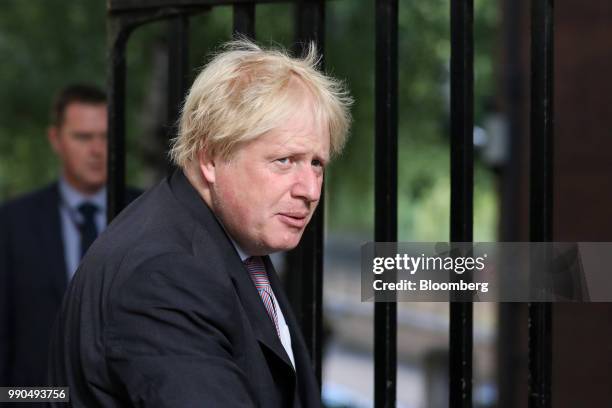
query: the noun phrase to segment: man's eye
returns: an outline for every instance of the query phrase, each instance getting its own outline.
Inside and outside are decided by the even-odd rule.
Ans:
[[[284,158],[280,158],[276,160],[278,163],[283,164],[289,164],[289,158],[285,157]]]
[[[92,139],[92,135],[87,133],[74,133],[74,137],[76,140],[83,141],[87,141],[91,139]]]
[[[315,159],[311,161],[311,163],[313,166],[323,168],[323,164],[322,161]]]

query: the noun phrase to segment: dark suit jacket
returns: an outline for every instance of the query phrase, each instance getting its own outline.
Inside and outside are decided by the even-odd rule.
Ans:
[[[0,288],[3,303],[0,308],[0,385],[26,386],[43,385],[45,380],[45,370],[49,335],[56,313],[60,306],[67,281],[59,211],[59,195],[56,183],[47,187],[5,204],[0,210]]]
[[[67,277],[62,236],[61,221],[59,210],[60,200],[57,182],[42,189],[4,204],[0,210],[0,386],[40,386],[46,383],[47,350],[52,326],[67,286]],[[135,198],[137,192],[129,190],[128,195],[130,199]]]
[[[55,329],[50,352],[50,376],[53,385],[69,385],[72,405],[82,407],[256,407],[320,407],[320,395],[302,336],[269,259],[265,259],[271,284],[290,329],[296,366],[294,370],[251,279],[234,247],[215,217],[182,173],[178,171],[172,177],[146,193],[123,212],[91,247],[70,285]]]

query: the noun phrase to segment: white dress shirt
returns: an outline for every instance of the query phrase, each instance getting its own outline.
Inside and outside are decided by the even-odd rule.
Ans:
[[[76,271],[81,259],[81,235],[78,227],[83,221],[82,214],[78,211],[78,207],[85,202],[89,202],[96,205],[99,209],[94,217],[98,233],[102,232],[106,225],[106,189],[103,188],[93,195],[89,196],[84,195],[72,187],[61,177],[58,183],[59,192],[61,201],[59,206],[65,262],[68,281],[70,280]]]

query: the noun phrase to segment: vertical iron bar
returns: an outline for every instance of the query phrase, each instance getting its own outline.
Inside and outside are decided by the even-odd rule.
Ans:
[[[553,235],[552,218],[553,204],[553,77],[554,65],[553,48],[554,44],[553,13],[553,0],[532,0],[531,6],[531,105],[530,128],[530,241],[535,242],[551,241]],[[528,399],[530,408],[551,408],[552,335],[552,305],[548,303],[529,303],[529,395]]]
[[[189,27],[189,17],[185,14],[181,14],[168,20],[168,104],[167,108],[168,134],[168,142],[172,138],[176,136],[179,114],[188,86],[189,59],[188,55]],[[171,163],[168,163],[169,171],[172,171],[174,167]]]
[[[502,12],[504,23],[504,97],[506,102],[504,111],[508,119],[508,157],[503,169],[502,201],[500,212],[504,215],[501,220],[501,241],[512,242],[522,240],[518,221],[520,218],[519,199],[522,189],[521,175],[523,166],[521,165],[522,149],[525,141],[522,116],[524,77],[522,67],[523,60],[521,52],[521,31],[520,27],[525,3],[512,0],[504,0]],[[499,307],[497,346],[498,408],[514,408],[519,406],[520,395],[518,391],[520,386],[526,386],[521,377],[522,362],[519,329],[523,324],[520,313],[523,305],[509,302],[500,302]],[[502,280],[500,283],[505,286]]]
[[[109,54],[108,89],[108,171],[109,175],[107,186],[107,221],[109,224],[125,205],[125,143],[125,126],[126,66],[125,51],[129,30],[124,26],[120,17],[110,15],[108,23],[108,50]]]
[[[322,320],[323,288],[323,243],[324,221],[324,196],[322,192],[317,209],[298,247],[289,256],[290,271],[293,278],[301,280],[300,294],[296,297],[300,300],[296,308],[305,340],[310,353],[312,362],[319,385],[321,385],[323,332]],[[319,55],[323,56],[324,46],[324,36],[325,4],[324,0],[304,0],[296,2],[295,15],[295,33],[296,53],[302,55],[311,40],[315,42]],[[324,70],[324,58],[320,62],[319,69]]]
[[[375,129],[375,242],[397,242],[397,175],[398,121],[398,0],[376,0],[376,29]],[[397,354],[397,302],[375,302],[374,307],[374,407],[396,407]]]
[[[325,48],[325,0],[299,0],[295,3],[296,9],[296,44],[300,47],[299,51],[303,51],[303,47],[307,42],[314,41],[321,56]],[[324,68],[324,60],[323,58],[319,67],[322,71]]]
[[[233,32],[234,36],[238,34],[245,36],[252,39],[255,39],[255,3],[245,3],[241,4],[235,4],[233,7]]]
[[[473,64],[473,0],[451,0],[451,206],[450,237],[452,242],[471,242],[473,238]],[[473,343],[473,306],[471,302],[450,302],[449,352],[450,358],[449,370],[450,380],[449,403],[452,408],[465,408],[472,407],[472,365]]]

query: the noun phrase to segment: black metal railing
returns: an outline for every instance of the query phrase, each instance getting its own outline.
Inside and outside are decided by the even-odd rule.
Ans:
[[[184,96],[185,96],[189,86],[189,50],[187,45],[189,42],[189,17],[183,13],[174,17],[168,19],[168,74],[167,117],[167,142],[176,135],[177,127],[177,123]],[[172,164],[168,163],[169,172],[172,170]]]
[[[235,4],[233,7],[233,33],[253,39],[255,39],[255,3],[246,3],[244,4]]]
[[[297,316],[302,329],[306,344],[309,350],[315,374],[321,386],[322,371],[323,331],[323,258],[324,207],[325,196],[322,191],[318,207],[301,240],[300,244],[289,257],[288,267],[294,280],[300,283],[299,296],[293,303],[296,307]],[[296,54],[303,54],[310,41],[314,41],[317,45],[319,54],[323,56],[324,44],[325,0],[307,0],[295,3],[295,34]],[[320,69],[324,68],[325,61],[321,60]]]
[[[109,100],[109,156],[108,219],[112,220],[125,205],[125,154],[126,45],[132,31],[143,24],[164,19],[168,25],[169,66],[168,85],[168,138],[174,136],[181,103],[188,88],[188,67],[189,16],[219,6],[233,6],[233,33],[255,39],[255,12],[257,4],[283,2],[282,0],[108,0]],[[451,155],[451,184],[450,239],[454,242],[471,242],[473,238],[473,171],[474,77],[473,0],[450,0],[451,52],[451,105],[450,109]],[[376,29],[375,118],[375,241],[397,242],[398,140],[398,0],[375,0]],[[553,0],[532,0],[531,153],[531,174],[530,221],[532,241],[547,241],[552,239],[552,168],[553,111],[552,107],[553,39]],[[292,300],[308,346],[317,377],[321,381],[323,258],[323,203],[321,203],[298,248],[287,255],[293,281]],[[471,302],[451,302],[449,326],[449,407],[472,408],[473,309]],[[374,398],[376,407],[394,407],[396,403],[397,377],[397,302],[374,303]],[[551,406],[551,304],[530,304],[529,312],[529,408],[546,408]],[[315,41],[321,53],[324,49],[325,0],[284,0],[295,4],[295,53],[302,53],[309,41]]]
[[[450,242],[473,242],[473,145],[474,111],[473,78],[474,74],[473,0],[451,0],[451,41],[450,114],[451,132],[450,139],[451,155],[450,160],[451,182],[450,209]],[[449,402],[451,407],[467,408],[472,406],[473,311],[472,302],[450,302],[449,331]]]
[[[398,124],[398,0],[377,0],[375,14],[376,18],[375,111],[375,242],[396,242],[397,238]],[[396,402],[397,362],[397,302],[376,302],[374,306],[374,399],[376,407],[394,407]]]
[[[531,103],[530,126],[530,202],[529,211],[530,241],[535,242],[552,241],[553,181],[553,61],[553,0],[532,0],[531,15]],[[529,318],[529,348],[528,393],[529,408],[551,408],[552,342],[552,303],[530,303],[528,307]]]

